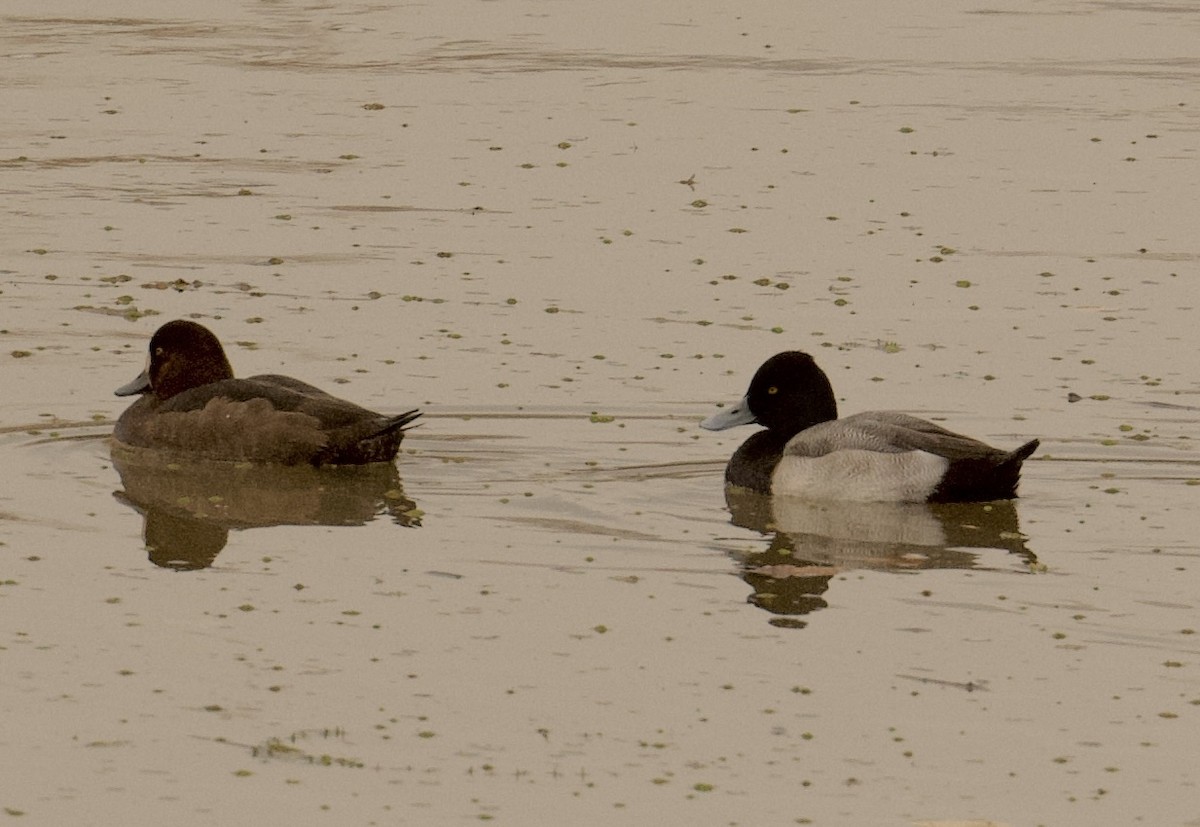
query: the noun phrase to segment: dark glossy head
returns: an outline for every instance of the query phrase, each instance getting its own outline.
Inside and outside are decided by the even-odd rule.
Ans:
[[[830,383],[826,375],[808,354],[798,351],[786,351],[771,357],[758,369],[751,382],[746,395],[747,406],[755,421],[771,429],[795,433],[819,423],[837,418],[836,400]]]
[[[175,320],[165,324],[156,331],[149,344],[149,362],[145,371],[131,382],[115,391],[117,395],[125,396],[148,392],[165,400],[183,391],[233,377],[233,372],[220,343],[214,334],[202,325],[186,320]]]

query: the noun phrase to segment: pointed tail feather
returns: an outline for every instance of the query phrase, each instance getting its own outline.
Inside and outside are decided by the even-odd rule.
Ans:
[[[414,409],[404,413],[391,417],[371,436],[374,437],[386,435],[398,430],[402,431],[409,430],[405,427],[421,416],[423,412],[418,409]]]
[[[1005,462],[1006,465],[1012,463],[1020,464],[1031,455],[1040,446],[1040,439],[1033,439],[1011,452]]]

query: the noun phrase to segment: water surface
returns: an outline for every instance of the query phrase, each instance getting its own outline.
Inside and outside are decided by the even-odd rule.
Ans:
[[[456,3],[428,6],[216,2],[186,11],[128,2],[118,15],[91,5],[16,2],[2,12],[0,332],[7,392],[0,401],[5,569],[0,576],[4,810],[24,823],[233,823],[252,811],[268,821],[341,824],[548,823],[595,824],[1195,824],[1200,669],[1195,586],[1200,409],[1195,368],[1198,13],[1190,4],[1079,3],[826,5]],[[903,408],[1005,447],[1041,437],[1015,506],[930,509],[784,507],[724,500],[722,464],[747,432],[699,432],[713,405],[737,397],[762,359],[788,347],[810,350],[831,375],[843,410]],[[195,317],[223,338],[238,373],[286,372],[385,413],[425,407],[393,474],[277,478],[122,465],[105,440],[124,403],[111,392],[141,369],[150,333],[170,317]]]

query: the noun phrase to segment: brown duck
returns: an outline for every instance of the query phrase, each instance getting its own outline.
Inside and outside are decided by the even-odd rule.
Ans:
[[[118,418],[113,439],[120,445],[216,460],[262,463],[329,465],[359,464],[394,461],[407,425],[421,415],[416,409],[388,417],[331,395],[298,379],[279,375],[261,375],[237,379],[217,337],[202,325],[186,320],[174,320],[159,328],[150,341],[148,367],[136,379],[114,391],[118,396],[142,395]]]

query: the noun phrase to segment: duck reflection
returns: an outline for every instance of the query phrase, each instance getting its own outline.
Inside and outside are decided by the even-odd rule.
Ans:
[[[804,627],[798,617],[828,606],[823,596],[837,572],[860,568],[899,571],[939,568],[975,568],[980,549],[1002,550],[1019,556],[1023,564],[1033,566],[1037,561],[1020,531],[1014,500],[973,503],[903,503],[817,502],[763,495],[742,488],[726,487],[726,499],[734,524],[772,537],[767,550],[738,555],[742,578],[755,590],[747,601],[776,615],[771,622],[777,626]]]
[[[316,468],[309,466],[271,466],[188,460],[187,465],[168,462],[154,452],[131,450],[114,445],[111,458],[124,487],[113,495],[144,516],[144,541],[152,564],[183,571],[210,567],[227,542],[229,530],[284,525],[360,526],[386,513],[398,526],[419,527],[421,514],[413,501],[404,494],[396,466],[392,463]]]

